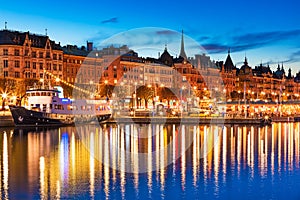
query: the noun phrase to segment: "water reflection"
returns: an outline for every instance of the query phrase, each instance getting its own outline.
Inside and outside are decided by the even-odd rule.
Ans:
[[[8,190],[8,185],[9,187],[8,180],[9,171],[8,154],[8,144],[7,137],[8,137],[6,132],[4,130],[3,137],[3,185],[4,199],[9,199]]]
[[[147,194],[147,198],[164,198],[171,197],[177,193],[183,196],[199,197],[197,195],[207,195],[211,197],[220,197],[234,184],[239,184],[241,180],[246,180],[247,187],[265,190],[266,185],[260,185],[262,180],[268,178],[272,185],[279,185],[282,178],[294,172],[299,174],[300,128],[300,123],[276,123],[269,127],[245,126],[230,126],[222,127],[218,126],[170,125],[130,125],[126,124],[94,126],[82,126],[77,129],[73,127],[64,127],[57,129],[27,130],[14,130],[13,134],[9,134],[11,130],[2,130],[0,135],[1,165],[0,175],[1,179],[0,192],[2,199],[17,198],[38,198],[42,199],[53,198],[140,198]],[[146,173],[139,173],[144,166]],[[255,180],[260,187],[253,185]],[[170,160],[175,162],[168,166]],[[177,160],[179,154],[183,155]],[[128,169],[133,169],[129,174]]]

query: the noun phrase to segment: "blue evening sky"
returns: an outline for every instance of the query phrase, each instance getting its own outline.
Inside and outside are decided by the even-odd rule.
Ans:
[[[166,43],[174,56],[180,52],[180,33],[183,28],[186,35],[186,51],[189,57],[196,53],[207,53],[213,60],[226,60],[228,48],[231,49],[233,61],[239,68],[246,54],[251,67],[263,63],[269,63],[272,69],[276,69],[278,63],[284,63],[285,68],[291,67],[294,73],[300,71],[300,14],[299,10],[300,4],[298,0],[259,0],[246,1],[238,0],[216,1],[188,0],[180,1],[176,0],[170,1],[161,0],[143,1],[139,0],[121,1],[117,0],[113,1],[67,1],[63,0],[39,1],[29,0],[25,1],[2,1],[0,9],[0,23],[3,28],[6,20],[8,29],[44,34],[46,28],[51,39],[64,45],[68,44],[85,45],[87,40],[93,41],[96,46],[101,44],[104,39],[107,43],[126,44],[135,50],[150,44],[153,51],[137,52],[144,56],[150,56],[157,57],[157,51],[163,51]],[[121,40],[109,39],[116,34],[123,35]],[[123,37],[127,30],[129,35]]]

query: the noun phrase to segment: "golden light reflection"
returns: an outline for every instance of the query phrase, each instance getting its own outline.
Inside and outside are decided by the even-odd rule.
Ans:
[[[278,156],[277,158],[278,160],[278,172],[282,171],[281,170],[281,138],[282,134],[281,129],[281,123],[278,123],[278,129],[277,127],[278,133],[278,154],[277,152]]]
[[[2,198],[2,180],[3,182],[2,177],[2,170],[3,162],[2,164],[0,160],[0,195]],[[4,144],[3,146],[3,152],[4,150]],[[4,131],[3,134],[4,136]]]
[[[299,126],[300,125],[298,122],[297,125],[296,123],[294,127],[295,129],[294,133],[295,135],[295,159],[296,167],[299,168],[299,159],[300,147],[299,138],[300,134],[299,136],[300,132],[299,134],[300,131]]]
[[[247,147],[248,151],[248,166],[250,167],[251,171],[251,176],[253,179],[254,175],[254,162],[255,164],[254,155],[255,144],[254,141],[254,128],[252,125],[251,128],[250,133],[248,133],[248,149]]]
[[[97,132],[99,133],[99,142],[97,154],[98,155],[97,157],[102,164],[103,162],[103,131],[101,127]],[[99,178],[102,178],[103,165],[101,164],[99,164],[99,172],[100,170]]]
[[[121,145],[120,149],[121,147],[120,156],[120,174],[121,190],[122,196],[124,199],[125,193],[125,183],[126,185],[125,172],[125,143],[124,126],[121,126],[121,132],[120,130],[121,137],[120,135],[121,142],[120,147]]]
[[[265,135],[264,143],[265,141],[264,148],[265,146],[264,153],[264,159],[265,159],[264,163],[265,163],[264,167],[266,174],[268,170],[268,143],[269,145],[268,140],[268,134],[269,136],[268,132],[268,128],[270,127],[266,126],[265,127],[264,137]]]
[[[244,126],[243,129],[242,139],[243,141],[243,156],[242,160],[243,158],[243,165],[242,163],[243,167],[245,163],[246,165],[246,158],[247,154],[246,156],[247,150],[247,138],[248,130],[246,126]]]
[[[234,131],[234,127],[231,127],[230,134],[230,155],[231,165],[231,169],[234,169],[235,165],[235,138]]]
[[[207,150],[208,152],[207,147],[208,149],[207,144],[207,137],[208,133],[207,126],[204,126],[203,139],[203,155],[202,153],[203,157],[203,172],[204,182],[206,183],[208,180],[208,174],[207,176],[208,171],[207,167],[208,165],[207,156],[208,158],[207,154]]]
[[[198,158],[197,147],[198,143],[197,138],[197,128],[195,125],[193,128],[193,156],[192,154],[193,158],[193,184],[195,187],[197,183],[198,169]]]
[[[293,123],[289,123],[288,125],[287,123],[288,130],[287,135],[288,133],[288,168],[290,171],[293,170],[293,166],[292,162],[293,164],[294,150],[294,139],[293,135],[294,135]]]
[[[271,172],[273,177],[274,173],[274,168],[275,162],[274,164],[275,160],[275,141],[276,135],[275,130],[275,126],[272,126],[271,131],[272,131],[271,140]]]
[[[60,182],[58,179],[56,182],[56,194],[55,198],[58,199],[62,198],[61,197],[61,189]]]
[[[182,154],[181,159],[181,180],[182,190],[185,190],[186,176],[186,156],[185,149],[186,151],[185,144],[185,125],[182,125],[181,136],[181,156]]]
[[[263,155],[264,147],[264,142],[262,138],[263,137],[263,133],[261,132],[264,132],[259,130],[258,139],[258,156],[259,168],[261,176],[265,175],[264,174],[264,169],[263,171],[264,164],[264,160],[263,156],[265,155]]]
[[[94,161],[95,163],[94,156],[94,147],[95,149],[94,142],[94,134],[92,131],[90,134],[90,149],[89,166],[89,170],[90,182],[89,180],[90,186],[90,195],[93,199],[94,195],[94,191],[95,187],[94,189],[95,179],[95,165]]]
[[[219,193],[218,187],[228,180],[228,171],[230,167],[233,176],[242,175],[241,171],[247,169],[251,178],[258,176],[266,177],[272,173],[272,177],[284,170],[292,170],[299,168],[300,144],[300,123],[275,123],[268,127],[245,126],[241,127],[235,126],[229,127],[184,125],[179,129],[174,125],[169,126],[156,124],[147,126],[133,125],[122,125],[102,127],[98,129],[82,128],[78,134],[74,129],[60,129],[59,133],[47,132],[39,134],[28,134],[26,157],[33,151],[31,159],[26,159],[29,176],[35,171],[36,175],[31,178],[30,183],[35,183],[41,199],[49,197],[54,198],[63,198],[66,192],[76,193],[77,187],[80,182],[89,183],[87,190],[93,198],[98,190],[104,191],[104,195],[109,199],[112,193],[118,189],[124,199],[128,185],[135,188],[135,192],[139,194],[140,186],[145,183],[141,182],[147,180],[148,198],[152,198],[152,193],[157,186],[163,193],[168,185],[169,178],[173,178],[181,186],[183,191],[187,191],[188,186],[198,187],[203,174],[204,188],[213,180],[216,187],[214,192]],[[2,182],[0,189],[4,198],[8,199],[11,169],[9,165],[9,148],[17,145],[12,144],[6,132],[3,132],[1,171]],[[173,163],[170,170],[165,166],[169,160],[175,161],[178,154],[182,154],[182,158],[178,159],[177,166]],[[148,137],[142,139],[137,137],[141,131],[146,131]],[[146,167],[146,175],[139,174],[141,165]],[[137,156],[142,151],[147,154],[144,160]],[[133,169],[128,180],[126,170]],[[48,152],[46,147],[49,143],[53,148]],[[165,151],[166,146],[173,142],[169,150]],[[189,148],[187,145],[189,140],[194,141]],[[96,158],[103,162],[98,164]],[[81,134],[81,138],[76,137]],[[118,147],[117,151],[113,147]],[[279,172],[275,171],[278,167]],[[153,172],[154,168],[158,171]],[[16,137],[14,133],[12,138]]]
[[[9,199],[9,195],[8,191],[9,185],[9,179],[8,181],[9,175],[9,171],[8,154],[8,146],[7,135],[6,131],[4,131],[3,136],[3,185],[4,195],[4,199]]]
[[[41,199],[46,199],[47,191],[44,190],[46,190],[45,183],[45,159],[42,155],[42,157],[40,157],[39,165],[40,177],[40,195]]]
[[[288,153],[287,146],[288,135],[287,132],[287,123],[284,123],[284,133],[283,131],[284,135],[284,142],[283,146],[284,150],[284,159],[283,157],[284,161],[284,169],[286,169],[287,165],[286,167],[287,161],[287,151]]]
[[[104,158],[104,191],[106,195],[107,199],[109,197],[109,193],[110,189],[109,188],[110,178],[109,159],[109,144],[108,142],[104,142],[104,156],[103,154]],[[105,133],[104,137],[108,137],[107,133]],[[107,138],[103,141],[108,141],[108,138]]]
[[[242,127],[238,127],[237,138],[237,169],[238,177],[240,176],[241,164],[241,159],[242,155],[241,157],[242,145]]]
[[[160,165],[159,161],[160,151],[159,141],[160,143],[159,137],[160,133],[159,135],[159,125],[157,125],[159,124],[155,125],[155,157],[156,169],[159,170],[160,168],[159,163]],[[156,178],[158,182],[158,175]]]
[[[76,156],[75,141],[75,136],[74,132],[72,132],[71,137],[71,143],[70,147],[71,157],[72,169],[71,167],[72,175],[72,179],[74,182],[76,175],[76,158],[75,160]],[[75,184],[73,181],[73,185]]]
[[[117,133],[117,129],[112,129],[110,136],[111,136],[110,140],[111,142],[110,146],[112,151],[111,152],[112,156],[111,154],[112,166],[112,180],[115,185],[116,182],[116,174],[117,160],[116,162],[117,158],[117,151],[113,149],[115,148],[118,149],[117,136],[116,137]]]
[[[226,176],[227,170],[226,172],[227,164],[227,132],[228,130],[226,126],[225,125],[223,129],[222,144],[222,148],[223,146],[222,153],[223,153],[222,156],[222,161],[223,167],[222,165],[223,173],[223,182],[226,182]]]
[[[152,191],[152,168],[153,170],[152,165],[153,165],[152,158],[153,160],[152,155],[152,133],[151,126],[148,126],[148,142],[147,140],[148,144],[147,142],[148,147],[147,151],[148,155],[147,159],[148,165],[147,164],[148,170],[147,174],[148,176],[148,188],[150,195]]]
[[[136,190],[136,192],[138,192],[139,180],[139,150],[138,137],[138,133],[135,125],[133,128],[133,134],[134,132],[132,139],[132,148],[133,146],[131,157],[133,159],[132,166],[133,164],[134,181],[134,186]]]
[[[172,142],[173,140],[172,147],[172,154],[173,158],[172,156],[173,168],[173,177],[175,176],[176,168],[175,161],[176,163],[176,148],[178,140],[178,136],[176,130],[175,124],[173,124],[172,127]]]
[[[163,125],[160,125],[160,135],[159,133],[160,141],[160,167],[159,172],[160,170],[160,175],[161,191],[165,190],[164,189],[165,183],[165,147],[164,149],[165,145],[165,141],[166,139],[165,135],[166,136],[164,132]]]
[[[219,191],[219,174],[220,158],[221,141],[219,138],[219,132],[218,127],[213,127],[215,128],[213,134],[214,132],[214,138],[215,142],[214,149],[214,159],[213,157],[214,163],[214,176],[216,188],[215,186],[215,192],[218,193]]]

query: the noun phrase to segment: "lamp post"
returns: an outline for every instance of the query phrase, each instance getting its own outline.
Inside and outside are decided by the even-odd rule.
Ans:
[[[183,93],[182,95],[184,88],[185,90],[185,86],[182,86],[180,90],[180,103],[181,117],[182,119],[183,113],[183,98],[182,100]]]
[[[134,85],[134,109],[138,108],[137,107],[137,101],[136,103],[137,97],[136,90],[137,82],[135,82]]]

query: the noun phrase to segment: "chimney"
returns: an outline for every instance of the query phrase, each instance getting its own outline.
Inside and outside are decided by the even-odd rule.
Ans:
[[[87,41],[87,51],[92,51],[93,49],[93,42],[91,42]]]

